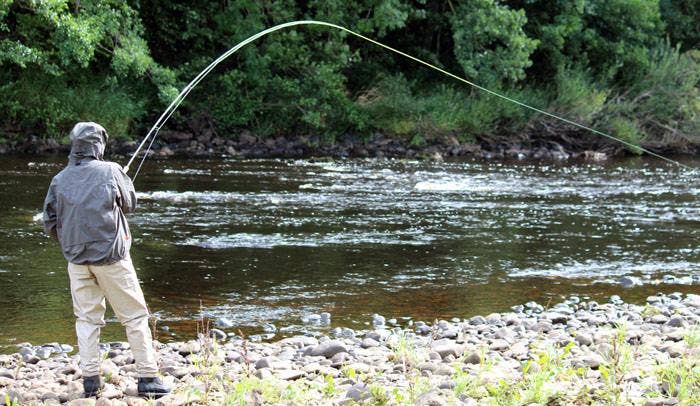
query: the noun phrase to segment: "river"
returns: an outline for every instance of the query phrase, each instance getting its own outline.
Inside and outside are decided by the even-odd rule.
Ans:
[[[638,158],[601,164],[511,163],[492,161],[433,162],[391,160],[234,160],[222,159],[148,161],[136,184],[139,200],[138,211],[129,217],[134,239],[132,254],[149,306],[158,319],[159,340],[193,338],[199,317],[232,322],[227,331],[257,336],[277,329],[276,337],[304,332],[313,333],[337,326],[365,329],[375,312],[404,325],[410,320],[462,318],[499,311],[533,300],[545,306],[572,295],[606,301],[612,294],[640,304],[653,293],[700,292],[700,249],[697,242],[700,222],[698,170],[683,170],[658,161]],[[64,166],[65,158],[1,157],[0,166],[0,345],[8,348],[23,341],[75,343],[72,310],[65,262],[56,243],[43,235],[41,223],[32,219],[40,210],[50,178]],[[123,332],[110,309],[102,340],[124,339]],[[330,328],[306,323],[301,318],[320,311],[333,314]],[[618,283],[624,275],[634,277],[635,285],[626,289]],[[700,160],[684,162],[698,168]]]

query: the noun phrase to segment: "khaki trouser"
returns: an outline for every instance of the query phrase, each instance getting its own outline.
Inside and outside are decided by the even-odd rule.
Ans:
[[[109,302],[121,324],[125,327],[128,340],[136,363],[137,373],[139,377],[154,377],[158,371],[148,320],[149,312],[131,260],[128,256],[127,258],[113,264],[100,266],[68,264],[68,268],[76,325],[81,368],[84,377],[98,375],[100,371],[100,360],[99,345],[100,330],[104,325],[105,297]]]

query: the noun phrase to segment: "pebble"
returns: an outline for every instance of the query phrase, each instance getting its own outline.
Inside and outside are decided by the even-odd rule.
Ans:
[[[432,346],[432,350],[438,354],[439,354],[442,359],[445,359],[449,354],[455,357],[459,357],[463,351],[463,347],[455,343],[445,340],[441,340],[436,342]]]
[[[593,369],[597,369],[601,364],[605,363],[604,358],[600,355],[596,353],[589,353],[573,361],[574,366],[579,367],[587,367]]]
[[[623,276],[618,281],[621,286],[625,288],[629,288],[642,285],[642,283],[640,279],[635,277],[629,276]]]
[[[372,348],[377,347],[380,345],[379,342],[372,338],[367,337],[362,340],[361,347],[366,349],[368,348]]]
[[[350,404],[367,401],[374,394],[392,399],[395,393],[405,393],[408,387],[420,382],[422,392],[413,399],[412,404],[465,404],[470,405],[494,403],[483,385],[518,384],[524,374],[535,374],[546,368],[533,361],[545,351],[563,352],[562,346],[573,343],[561,361],[564,368],[584,368],[585,373],[575,379],[546,382],[545,386],[554,384],[559,392],[556,398],[563,404],[572,404],[580,393],[581,384],[591,388],[602,387],[603,381],[601,368],[614,353],[615,323],[623,321],[627,324],[625,340],[633,348],[635,376],[624,377],[625,396],[633,404],[671,404],[683,401],[670,397],[663,400],[643,398],[645,391],[655,390],[671,397],[670,387],[659,380],[658,365],[700,357],[700,348],[690,348],[685,338],[689,330],[700,322],[700,295],[655,295],[646,299],[656,307],[651,316],[643,317],[646,307],[622,303],[612,296],[610,303],[600,304],[590,300],[569,298],[545,311],[534,301],[507,313],[473,317],[468,319],[440,320],[432,326],[423,322],[407,323],[405,330],[390,322],[391,328],[381,325],[369,331],[356,331],[342,327],[333,330],[339,337],[301,335],[282,339],[272,343],[245,341],[238,337],[218,344],[210,355],[210,361],[218,365],[210,373],[239,382],[247,371],[262,380],[284,381],[286,385],[301,385],[311,393],[310,404]],[[82,376],[77,367],[77,356],[67,356],[57,342],[36,347],[23,342],[18,348],[18,354],[0,355],[0,396],[7,394],[20,400],[20,404],[95,404],[94,399],[82,399]],[[161,374],[176,386],[177,392],[154,403],[158,405],[185,404],[194,400],[182,398],[185,393],[205,393],[201,364],[202,339],[160,345]],[[111,376],[97,401],[102,406],[144,404],[144,399],[137,398],[133,357],[127,343],[109,343],[102,346],[109,358],[103,361],[101,367],[104,374]],[[460,381],[452,378],[456,372],[481,377],[484,383],[466,394],[454,394]],[[250,391],[243,400],[244,404],[263,404],[261,392]],[[214,387],[206,401],[215,403],[226,397]],[[332,382],[335,395],[327,398],[320,390]],[[18,369],[17,359],[35,357],[41,359],[33,365],[22,361]],[[405,341],[412,343],[406,348],[397,345]],[[419,335],[424,328],[427,336]],[[436,340],[433,332],[442,337]]]
[[[370,398],[371,394],[368,386],[362,383],[356,383],[350,387],[347,391],[345,395],[346,399],[350,399],[356,402],[362,402]]]
[[[375,326],[381,326],[385,325],[386,320],[385,317],[378,314],[374,314],[372,317],[372,324]]]
[[[215,324],[219,327],[224,329],[231,328],[235,325],[234,324],[233,321],[225,317],[221,317],[216,320]]]

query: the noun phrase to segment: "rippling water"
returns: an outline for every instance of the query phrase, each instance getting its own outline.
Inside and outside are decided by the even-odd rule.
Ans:
[[[197,317],[226,318],[247,334],[264,333],[262,323],[274,323],[284,334],[318,330],[300,321],[305,314],[330,311],[334,326],[364,327],[374,312],[404,320],[464,317],[504,310],[532,299],[544,304],[574,294],[606,300],[612,293],[637,302],[656,292],[700,291],[700,251],[697,241],[700,219],[698,170],[683,170],[655,161],[638,159],[599,165],[568,165],[489,162],[348,161],[238,160],[151,160],[136,183],[141,206],[130,219],[135,242],[132,252],[150,307],[170,330],[161,332],[161,339],[192,336]],[[35,161],[3,157],[0,163],[0,243],[0,346],[22,341],[74,343],[72,313],[65,265],[56,244],[42,235],[40,224],[32,219],[39,212],[50,178],[63,167],[63,159]],[[639,285],[625,290],[617,284],[622,275],[638,277]],[[108,338],[121,338],[121,328],[113,321],[103,334]]]

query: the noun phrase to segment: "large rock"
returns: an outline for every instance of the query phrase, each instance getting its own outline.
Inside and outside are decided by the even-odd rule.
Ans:
[[[336,340],[329,340],[318,345],[311,350],[310,355],[313,356],[323,356],[327,358],[331,358],[336,354],[349,351],[343,342]]]

